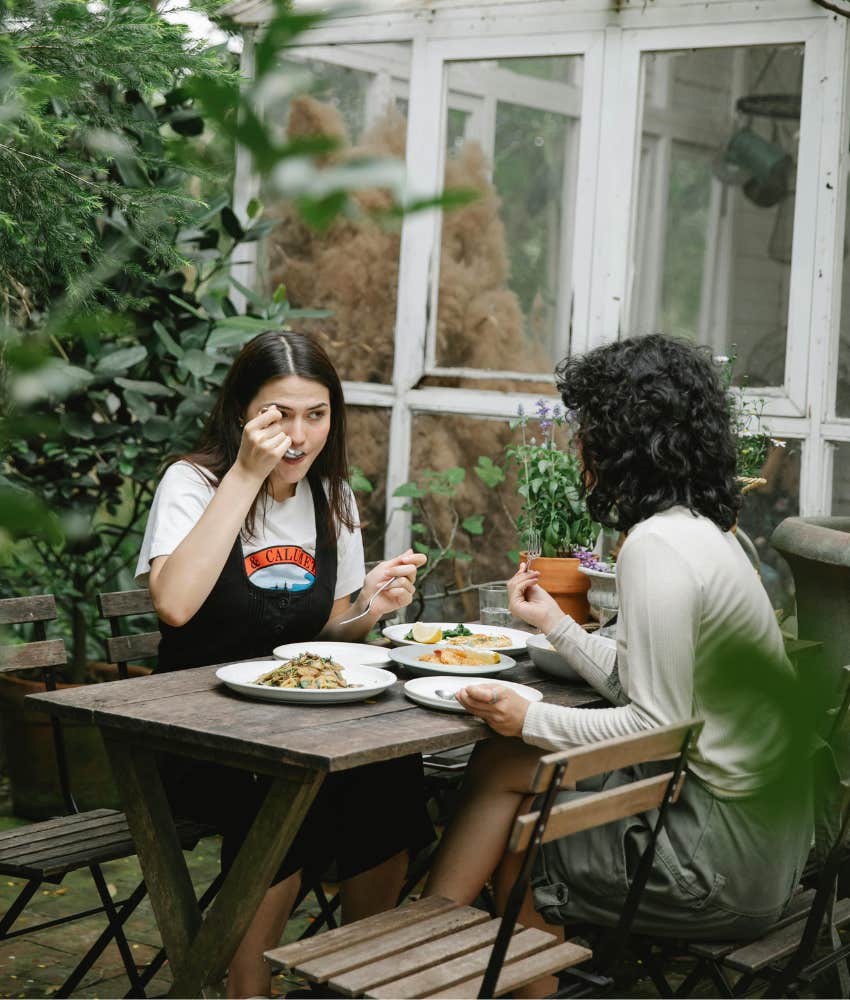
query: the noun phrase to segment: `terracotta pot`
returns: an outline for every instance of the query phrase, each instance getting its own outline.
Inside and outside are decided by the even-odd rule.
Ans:
[[[50,718],[45,712],[37,710],[25,701],[27,695],[45,690],[43,683],[10,674],[0,674],[0,724],[12,794],[13,813],[17,816],[32,819],[44,819],[65,812],[58,777]],[[72,791],[80,809],[120,808],[107,756],[99,732],[95,726],[64,721],[62,727],[68,756]],[[106,674],[117,677],[115,665],[92,664],[94,676],[102,677]],[[150,672],[145,668],[131,668],[131,676]],[[60,689],[77,686],[59,683]]]
[[[556,601],[561,609],[581,625],[589,619],[590,614],[588,598],[589,579],[579,572],[580,560],[576,558],[548,557],[539,557],[534,560],[532,568],[541,574],[539,583]],[[520,553],[521,560],[525,560],[525,553]]]

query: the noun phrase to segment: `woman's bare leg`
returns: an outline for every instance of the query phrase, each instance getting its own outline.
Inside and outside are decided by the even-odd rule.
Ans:
[[[407,872],[408,862],[408,851],[402,851],[375,867],[342,882],[340,888],[343,924],[347,924],[395,907]]]
[[[510,891],[518,875],[523,858],[522,853],[506,853],[494,876],[493,883],[497,913],[504,913]],[[563,927],[548,924],[534,906],[532,894],[529,888],[525,894],[517,919],[518,923],[525,927],[533,927],[556,935],[563,939]],[[558,990],[558,977],[549,975],[534,981],[519,989],[513,991],[516,996],[522,998],[536,998],[549,996]]]
[[[496,869],[505,852],[512,824],[522,799],[527,795],[541,751],[517,741],[499,738],[478,746],[468,767],[462,791],[461,804],[445,832],[423,894],[444,896],[464,905],[471,904]]]
[[[301,884],[301,873],[297,872],[269,889],[264,896],[258,909],[231,962],[227,982],[227,998],[270,997],[270,967],[263,957],[264,952],[277,946]]]

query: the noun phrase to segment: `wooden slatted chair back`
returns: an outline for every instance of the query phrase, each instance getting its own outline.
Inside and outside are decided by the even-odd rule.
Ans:
[[[5,644],[0,647],[0,672],[40,669],[45,670],[49,685],[55,686],[55,667],[64,665],[67,661],[63,639],[47,639],[46,622],[55,620],[57,616],[54,595],[40,595],[30,597],[12,598],[0,600],[0,627],[33,623],[34,641],[18,644]]]
[[[677,799],[684,777],[688,753],[695,744],[703,725],[700,719],[691,719],[679,724],[662,727],[640,734],[603,741],[593,745],[563,751],[541,758],[532,789],[542,795],[542,804],[518,815],[512,828],[508,849],[514,852],[525,851],[519,873],[510,893],[479,996],[493,996],[540,845],[549,841],[654,809],[659,810],[648,843],[640,859],[617,925],[594,955],[594,963],[603,969],[612,966],[622,951],[654,860],[657,839],[665,823],[668,809]],[[579,780],[631,766],[667,760],[675,760],[672,769],[656,776],[636,779],[623,785],[587,794],[581,798],[555,805],[555,800],[562,788]]]
[[[153,658],[157,655],[161,637],[159,630],[139,633],[128,633],[123,631],[122,620],[126,617],[156,614],[150,593],[147,589],[142,588],[137,590],[99,594],[97,598],[98,606],[101,616],[109,621],[111,635],[106,641],[107,660],[117,665],[121,679],[128,677],[127,665],[131,660]]]
[[[0,599],[0,627],[32,624],[34,637],[32,641],[16,644],[5,644],[0,647],[0,673],[38,670],[42,672],[45,688],[52,691],[56,689],[57,681],[56,668],[68,663],[63,639],[47,639],[46,623],[57,618],[54,595],[38,595],[27,597]],[[61,791],[67,809],[71,812],[77,811],[72,795],[66,750],[59,720],[52,716],[51,725]]]
[[[633,736],[612,739],[596,744],[554,753],[541,758],[532,787],[538,794],[550,787],[559,773],[558,787],[563,787],[591,777],[632,766],[682,758],[694,746],[703,725],[700,720],[692,719],[684,723],[662,727]],[[675,769],[637,780],[624,785],[589,794],[581,799],[553,806],[544,829],[537,834],[544,843],[629,816],[659,808],[669,793],[671,803],[676,801],[684,778],[684,771]],[[516,852],[526,849],[534,838],[541,810],[530,810],[516,818],[509,842],[509,850]]]

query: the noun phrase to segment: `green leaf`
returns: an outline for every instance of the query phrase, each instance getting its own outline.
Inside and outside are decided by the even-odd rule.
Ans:
[[[414,482],[408,482],[397,487],[393,493],[393,497],[400,497],[421,498],[425,496],[426,492]]]
[[[122,348],[101,357],[95,366],[95,374],[109,376],[124,372],[147,358],[148,353],[146,348],[140,344],[134,347]]]
[[[95,436],[95,432],[91,420],[81,414],[75,412],[65,413],[62,419],[62,426],[63,430],[73,437],[84,440],[92,440]]]
[[[462,528],[470,534],[475,535],[479,535],[483,534],[484,526],[483,528],[484,519],[483,515],[473,515],[464,519],[461,524]]]
[[[211,374],[216,364],[215,360],[203,351],[194,348],[185,352],[184,356],[179,360],[179,366],[188,370],[191,374],[197,378],[203,378]]]
[[[466,473],[465,469],[460,467],[453,467],[446,470],[445,471],[446,480],[453,485],[457,485],[464,481]]]
[[[0,488],[0,532],[6,533],[11,539],[30,538],[34,535],[44,539],[52,545],[58,545],[62,538],[61,528],[55,516],[41,499],[33,493],[2,484]]]
[[[128,379],[121,377],[116,377],[115,382],[121,387],[146,396],[170,396],[174,395],[174,391],[171,387],[157,382]]]
[[[351,466],[349,472],[349,483],[352,489],[356,493],[358,492],[369,493],[373,492],[373,485],[358,466]]]
[[[142,425],[142,434],[148,440],[154,442],[161,442],[170,438],[173,433],[173,422],[169,419],[158,415],[153,417]]]
[[[156,407],[143,395],[128,389],[124,394],[124,398],[128,408],[135,418],[141,422],[147,421],[156,414]]]
[[[480,456],[478,460],[478,465],[474,468],[474,472],[484,484],[490,488],[494,488],[500,484],[505,480],[505,474],[502,468],[494,464],[491,459],[485,456]]]
[[[184,353],[183,349],[171,336],[161,322],[155,320],[152,324],[153,328],[160,340],[172,356],[176,358],[182,358]]]
[[[170,300],[197,318],[202,320],[208,322],[209,318],[206,314],[179,297],[172,294],[168,296]]]
[[[248,217],[252,219],[261,214],[263,210],[263,204],[258,199],[254,197],[248,203],[246,210]]]
[[[265,309],[267,305],[266,300],[254,291],[243,284],[230,274],[229,279],[230,283],[257,309]]]
[[[429,556],[432,554],[429,546],[423,543],[418,541],[413,541],[413,547],[415,551]]]

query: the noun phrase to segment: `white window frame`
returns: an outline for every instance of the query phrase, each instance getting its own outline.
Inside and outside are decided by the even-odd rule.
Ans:
[[[592,251],[573,254],[569,275],[574,295],[572,352],[582,352],[626,333],[635,158],[622,150],[637,151],[640,138],[640,56],[645,51],[792,43],[805,45],[802,111],[784,386],[753,391],[767,402],[766,415],[774,435],[802,440],[800,510],[805,516],[829,513],[832,487],[832,442],[850,442],[850,420],[835,417],[835,385],[848,157],[847,98],[847,23],[806,0],[661,1],[614,6],[601,0],[535,0],[473,4],[456,0],[373,2],[369,11],[330,21],[304,38],[309,46],[367,47],[380,41],[411,44],[407,164],[410,186],[425,193],[441,189],[445,138],[444,62],[552,54],[585,56],[576,211],[572,244]],[[418,387],[428,368],[428,304],[438,266],[440,213],[428,212],[405,218],[402,230],[393,384],[345,383],[348,403],[391,409],[387,494],[387,512],[395,508],[392,490],[408,478],[412,424],[416,413],[455,413],[475,417],[504,417],[538,398],[535,394],[478,390]],[[385,540],[388,554],[408,544],[408,519],[393,517]],[[250,185],[243,162],[237,173],[237,204],[246,205]],[[246,3],[243,20],[261,25],[272,11]],[[721,267],[728,234],[713,233],[714,267]],[[503,373],[519,383],[523,373]],[[704,333],[723,320],[715,316]]]

